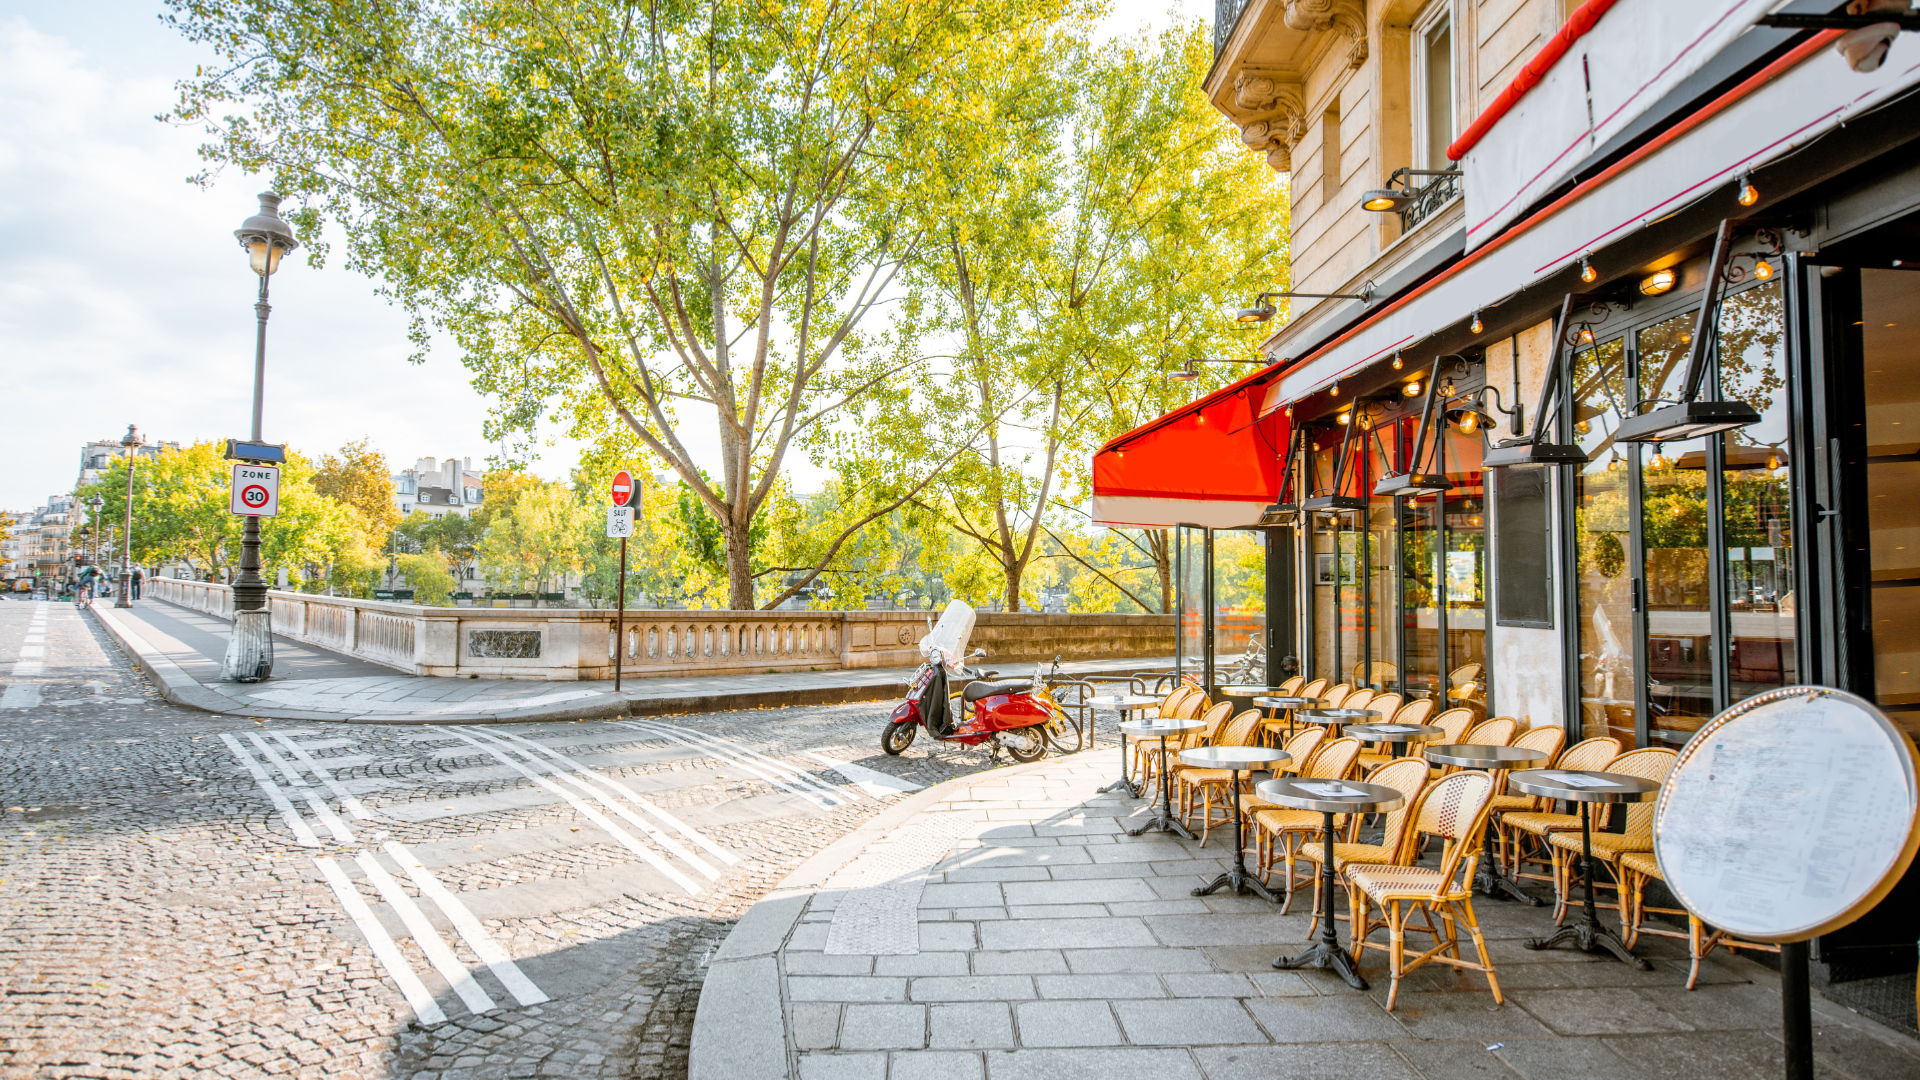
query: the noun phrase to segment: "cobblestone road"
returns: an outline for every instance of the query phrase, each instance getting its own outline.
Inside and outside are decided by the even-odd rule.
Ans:
[[[415,728],[244,721],[176,708],[160,700],[88,617],[66,605],[0,601],[0,673],[9,672],[0,711],[0,1077],[326,1076],[331,1077],[680,1077],[705,963],[740,913],[805,858],[914,788],[983,768],[985,752],[917,744],[898,760],[876,750],[885,707],[872,704],[621,721]]]

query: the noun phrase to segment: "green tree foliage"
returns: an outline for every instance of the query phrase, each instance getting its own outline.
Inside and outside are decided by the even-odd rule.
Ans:
[[[483,571],[494,586],[537,593],[560,591],[565,576],[581,568],[581,539],[591,513],[566,483],[537,481],[521,487],[505,510],[495,506],[476,550]]]
[[[390,531],[401,522],[402,514],[394,503],[391,473],[384,455],[372,448],[370,440],[363,438],[344,444],[338,454],[323,455],[313,473],[313,486],[317,492],[353,509],[368,528],[368,547],[379,547]]]
[[[967,58],[973,50],[1044,32],[1069,0],[870,0],[857,4],[786,0],[635,6],[603,0],[502,0],[454,6],[386,0],[169,0],[173,25],[223,58],[183,84],[173,119],[210,128],[209,160],[263,173],[306,205],[292,217],[312,237],[325,219],[344,230],[350,264],[374,276],[415,314],[419,342],[435,322],[458,340],[481,388],[501,398],[490,435],[528,431],[556,398],[584,435],[615,428],[665,463],[708,509],[724,538],[730,607],[753,606],[752,531],[791,449],[822,438],[839,409],[899,383],[918,363],[911,310],[890,329],[870,319],[926,236],[906,215],[932,118],[967,114],[973,100]],[[710,416],[720,453],[713,481],[701,476],[686,434]],[[912,461],[926,430],[902,424],[867,433],[878,444],[899,435]],[[862,494],[882,515],[918,488]]]
[[[450,598],[458,583],[450,570],[447,557],[437,548],[430,547],[423,552],[403,554],[396,557],[397,568],[406,576],[408,584],[414,591],[413,603],[428,606],[450,606]]]

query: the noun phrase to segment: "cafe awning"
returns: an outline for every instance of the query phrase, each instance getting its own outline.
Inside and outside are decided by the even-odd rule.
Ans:
[[[1269,368],[1166,414],[1108,442],[1093,457],[1092,523],[1107,527],[1167,527],[1184,523],[1224,528],[1251,526],[1278,496],[1291,421],[1284,410],[1260,419],[1255,414],[1268,381],[1279,376],[1278,368]]]

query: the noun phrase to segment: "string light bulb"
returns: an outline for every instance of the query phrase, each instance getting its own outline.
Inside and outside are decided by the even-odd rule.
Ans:
[[[1760,200],[1760,193],[1757,187],[1752,181],[1750,173],[1740,176],[1737,198],[1738,204],[1746,208],[1754,205]]]
[[[1350,424],[1352,415],[1350,410],[1341,412],[1337,416],[1337,422],[1344,426]]]
[[[1403,395],[1410,398],[1418,396],[1423,386],[1419,380],[1414,380],[1404,385],[1403,390]]]
[[[1472,334],[1479,334],[1483,332],[1484,326],[1480,313],[1477,309],[1474,313],[1469,329]]]
[[[1655,469],[1661,469],[1667,467],[1668,461],[1662,451],[1657,450],[1650,463],[1651,467]]]
[[[1754,276],[1760,280],[1770,279],[1773,275],[1774,269],[1769,261],[1763,258],[1756,260],[1754,268]]]
[[[1581,263],[1580,280],[1585,283],[1592,283],[1597,280],[1598,275],[1587,256],[1582,256]]]
[[[1391,364],[1393,370],[1400,370],[1405,366],[1400,354],[1397,350]]]
[[[1335,397],[1339,397],[1340,390],[1338,382],[1335,382],[1330,389],[1330,396]]]
[[[1591,433],[1591,425],[1589,421],[1585,420],[1580,420],[1575,423],[1574,428],[1576,434],[1583,436]]]
[[[1771,471],[1777,471],[1780,467],[1780,461],[1777,452],[1770,454],[1767,460],[1767,468]]]

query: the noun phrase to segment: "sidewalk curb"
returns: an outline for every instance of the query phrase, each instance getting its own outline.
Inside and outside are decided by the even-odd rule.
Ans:
[[[945,780],[894,804],[805,860],[743,915],[715,953],[697,1003],[689,1049],[687,1080],[784,1080],[798,1074],[777,959],[812,898],[833,874],[863,853],[869,845],[952,792],[987,778],[999,779],[1038,770],[1066,759],[1058,758],[994,769]]]
[[[268,707],[254,707],[205,686],[155,648],[109,610],[93,604],[88,609],[126,655],[154,682],[162,697],[173,704],[215,714],[237,717],[386,725],[416,726],[451,723],[506,723],[534,721],[619,718],[630,714],[627,700],[610,694],[596,694],[594,699],[578,699],[556,705],[462,713],[444,713],[422,716],[380,714],[353,716],[336,713]]]
[[[905,698],[910,679],[904,678],[896,683],[723,693],[649,697],[638,697],[632,689],[622,691],[631,716],[653,716],[718,711],[737,711],[761,708],[779,708],[899,700]]]

